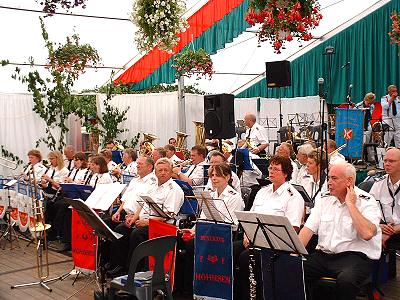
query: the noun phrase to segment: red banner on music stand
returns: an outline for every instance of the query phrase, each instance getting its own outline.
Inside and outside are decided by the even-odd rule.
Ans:
[[[175,225],[173,225],[158,221],[153,219],[149,219],[149,239],[161,237],[169,235],[177,235],[177,229]],[[171,288],[173,288],[174,280],[175,259],[175,255],[171,252],[167,254],[167,255],[164,261],[165,272],[169,272],[171,267]],[[149,269],[153,271],[155,262],[153,257],[149,257]]]
[[[71,239],[72,255],[75,267],[80,269],[94,271],[95,269],[96,253],[97,237],[94,235],[92,227],[82,218],[80,216],[77,212],[72,209],[72,228]]]

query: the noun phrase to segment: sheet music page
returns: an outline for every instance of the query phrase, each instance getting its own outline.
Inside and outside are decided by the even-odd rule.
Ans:
[[[142,207],[142,208],[146,210],[146,211],[151,217],[151,213],[154,213],[156,217],[161,217],[169,219],[171,218],[167,213],[163,211],[163,210],[150,196],[144,195],[139,195],[140,198],[143,199],[144,203]],[[146,207],[147,205],[147,209]]]
[[[116,183],[111,183],[109,184],[98,184],[86,201],[87,206],[94,209],[99,209],[104,211],[108,210],[114,201],[123,190],[126,186],[126,184]]]

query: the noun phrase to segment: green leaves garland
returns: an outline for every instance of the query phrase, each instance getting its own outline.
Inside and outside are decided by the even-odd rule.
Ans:
[[[88,0],[72,0],[74,1],[66,0],[39,0],[41,1],[35,0],[38,2],[43,6],[43,12],[48,13],[46,14],[50,16],[56,13],[56,9],[60,8],[65,9],[68,11],[72,8],[78,7],[81,6],[82,8],[86,8],[86,4],[84,3]]]

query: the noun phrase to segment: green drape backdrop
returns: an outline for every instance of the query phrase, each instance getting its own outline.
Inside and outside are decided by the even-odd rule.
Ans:
[[[347,88],[349,84],[353,84],[352,96],[353,102],[360,102],[366,93],[372,91],[377,95],[377,99],[386,94],[388,84],[399,84],[400,75],[398,50],[397,46],[391,44],[388,34],[391,30],[391,22],[390,17],[393,11],[400,11],[400,0],[394,0],[375,11],[298,58],[291,62],[292,86],[285,88],[281,88],[280,97],[287,97],[309,96],[318,94],[318,86],[317,81],[320,77],[324,78],[328,104],[338,104],[346,102]],[[239,98],[262,97],[278,97],[278,89],[266,89],[266,82],[265,78],[235,96]],[[323,55],[326,46],[333,46],[336,54],[330,55]],[[346,62],[351,62],[347,67],[341,68]]]

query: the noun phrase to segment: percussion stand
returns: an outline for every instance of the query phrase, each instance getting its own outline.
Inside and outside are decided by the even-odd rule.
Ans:
[[[7,241],[10,242],[10,250],[14,250],[13,243],[13,239],[15,239],[17,244],[18,249],[20,247],[18,239],[18,236],[13,226],[14,225],[11,219],[11,211],[12,213],[11,201],[10,188],[18,181],[10,180],[9,182],[4,185],[4,189],[7,189],[8,206],[5,212],[5,216],[7,217],[7,227],[3,233],[1,233],[0,238],[0,244],[2,239],[4,239],[5,243],[3,247],[3,251],[5,249]]]

